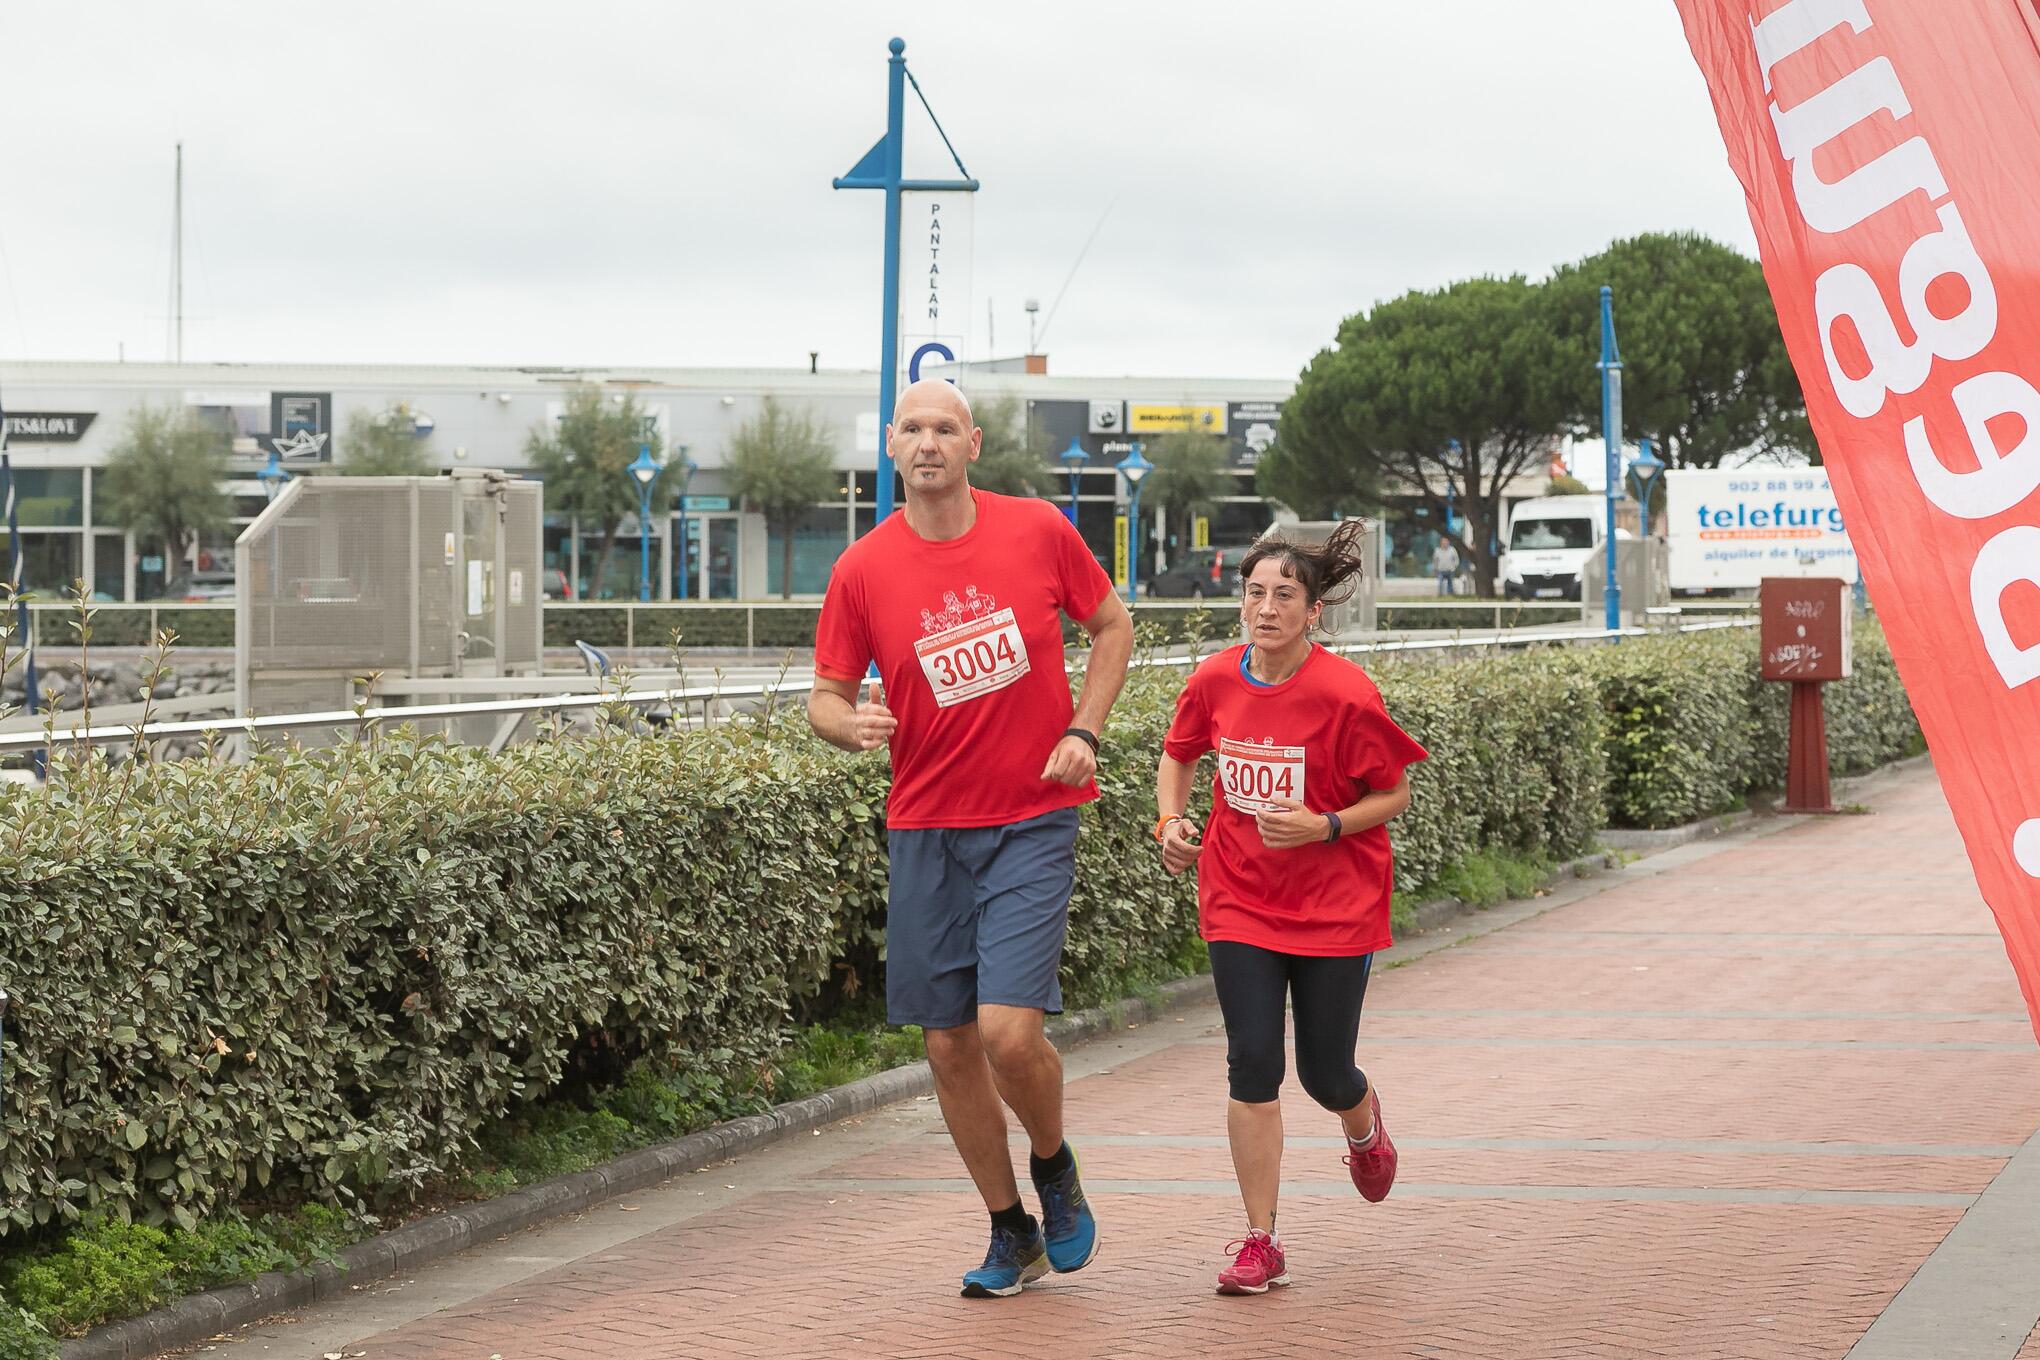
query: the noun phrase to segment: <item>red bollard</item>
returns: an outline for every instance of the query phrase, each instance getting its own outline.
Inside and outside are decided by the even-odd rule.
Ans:
[[[1789,740],[1785,798],[1781,811],[1800,813],[1834,813],[1831,798],[1830,763],[1826,738],[1821,681],[1797,681],[1792,684]]]
[[[1848,583],[1836,578],[1765,578],[1760,584],[1760,647],[1762,679],[1792,683],[1785,801],[1780,810],[1798,813],[1832,813],[1830,766],[1825,730],[1822,683],[1848,678],[1852,667],[1852,618],[1847,597]]]

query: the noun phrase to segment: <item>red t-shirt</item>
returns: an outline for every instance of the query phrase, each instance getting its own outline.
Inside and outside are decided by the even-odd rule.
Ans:
[[[885,701],[899,722],[890,744],[893,773],[886,820],[893,829],[1005,825],[1094,799],[1095,783],[1075,787],[1043,780],[1040,773],[1073,717],[1060,614],[1082,620],[1093,616],[1112,586],[1082,538],[1057,508],[1045,501],[972,490],[978,516],[969,531],[948,542],[922,539],[897,512],[847,549],[834,566],[816,630],[816,673],[836,680],[862,679],[875,660]]]
[[[1271,795],[1302,800],[1311,812],[1340,812],[1368,793],[1393,788],[1407,765],[1426,757],[1426,751],[1388,716],[1377,687],[1359,666],[1315,645],[1296,674],[1274,686],[1255,685],[1240,673],[1245,647],[1238,644],[1199,664],[1182,691],[1163,747],[1170,758],[1188,764],[1214,749],[1219,757],[1211,811],[1197,865],[1201,935],[1208,941],[1234,941],[1296,955],[1352,956],[1389,946],[1393,861],[1386,826],[1342,834],[1337,842],[1272,851],[1262,844],[1253,814]]]

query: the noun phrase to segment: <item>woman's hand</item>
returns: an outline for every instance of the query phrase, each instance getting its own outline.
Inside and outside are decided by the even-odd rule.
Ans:
[[[1258,812],[1255,817],[1256,825],[1265,848],[1282,850],[1325,841],[1328,833],[1328,824],[1323,814],[1310,812],[1300,800],[1278,798],[1270,800],[1282,805],[1279,810]]]
[[[1165,869],[1172,875],[1179,875],[1195,865],[1203,850],[1198,826],[1186,818],[1178,818],[1167,825],[1162,838],[1162,858]]]

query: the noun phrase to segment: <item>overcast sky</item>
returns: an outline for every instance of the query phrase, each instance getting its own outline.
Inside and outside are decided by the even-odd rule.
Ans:
[[[7,115],[0,123],[0,359],[159,359],[167,356],[173,142],[185,143],[185,354],[188,360],[756,366],[870,367],[877,363],[882,195],[830,189],[883,131],[886,40],[904,36],[910,65],[982,190],[975,205],[972,348],[985,355],[988,300],[999,354],[1025,349],[1027,297],[1039,298],[1055,373],[1292,377],[1348,315],[1384,298],[1475,274],[1539,273],[1637,231],[1692,228],[1752,252],[1745,210],[1671,0],[1268,0],[1264,3],[682,3],[186,3],[15,3],[0,9]],[[909,120],[910,168],[940,169],[933,131]],[[1098,234],[1051,319],[1049,311],[1094,228]]]

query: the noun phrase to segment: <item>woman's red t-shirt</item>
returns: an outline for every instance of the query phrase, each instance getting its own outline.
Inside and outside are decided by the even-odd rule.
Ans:
[[[1235,645],[1199,664],[1180,695],[1164,748],[1169,757],[1189,765],[1209,750],[1219,753],[1212,808],[1198,865],[1200,933],[1206,941],[1235,941],[1289,954],[1344,957],[1374,952],[1391,944],[1390,924],[1393,860],[1386,826],[1343,834],[1337,842],[1270,851],[1260,839],[1253,813],[1272,797],[1300,798],[1311,812],[1336,812],[1397,783],[1406,766],[1426,757],[1426,751],[1388,716],[1377,687],[1359,666],[1315,645],[1296,674],[1274,686],[1255,685],[1240,673],[1245,645]]]

